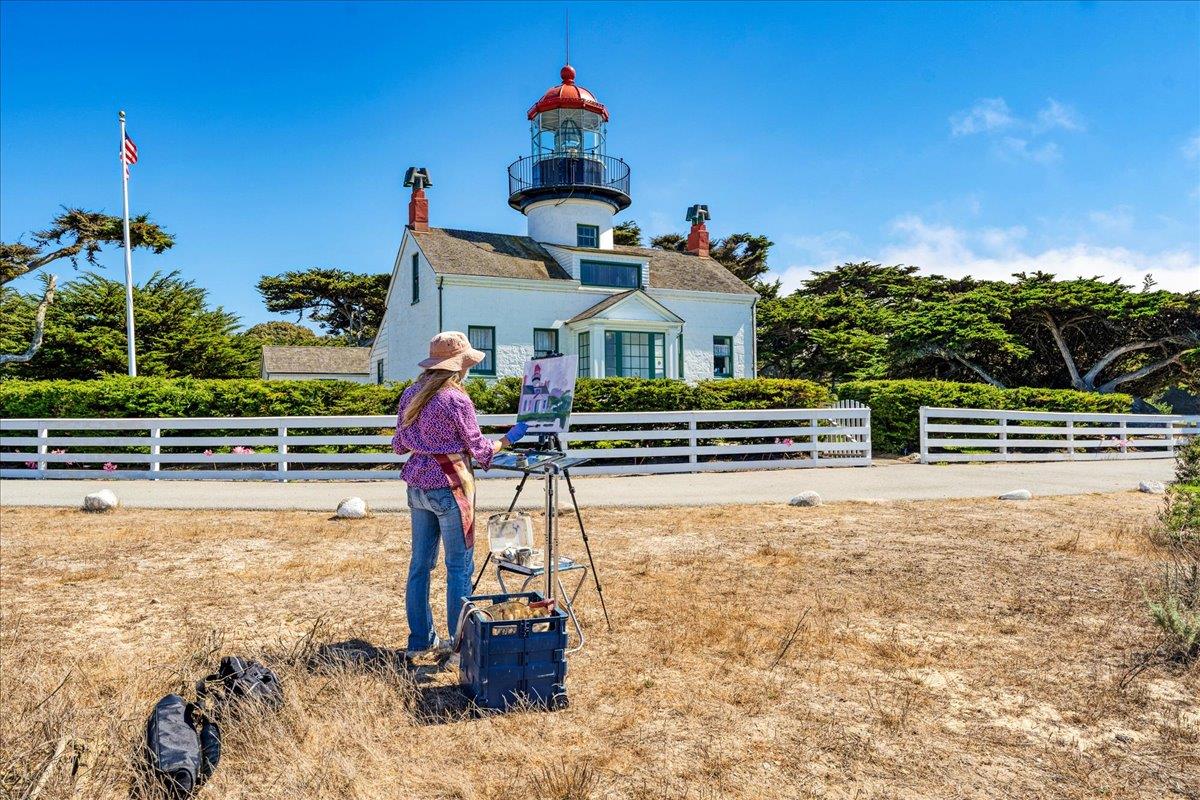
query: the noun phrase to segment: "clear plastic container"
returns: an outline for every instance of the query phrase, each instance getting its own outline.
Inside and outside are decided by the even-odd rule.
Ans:
[[[501,513],[490,516],[488,520],[488,529],[489,549],[492,553],[499,554],[507,549],[532,548],[534,541],[533,523],[531,517],[523,513]]]

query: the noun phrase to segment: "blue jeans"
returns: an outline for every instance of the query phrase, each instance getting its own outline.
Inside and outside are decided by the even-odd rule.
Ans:
[[[426,650],[436,643],[431,605],[429,601],[430,575],[437,562],[439,541],[444,545],[447,574],[446,613],[450,640],[455,636],[455,627],[464,598],[470,594],[473,569],[473,551],[466,549],[460,512],[451,490],[447,488],[427,490],[409,486],[407,495],[412,521],[412,553],[406,585],[406,613],[410,633],[407,646],[409,650]]]

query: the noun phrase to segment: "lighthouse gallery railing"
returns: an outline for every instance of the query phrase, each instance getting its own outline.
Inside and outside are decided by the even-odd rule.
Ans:
[[[620,159],[608,156],[592,155],[571,155],[554,153],[545,155],[524,157],[512,163],[508,168],[510,196],[532,189],[543,189],[578,186],[597,187],[615,191],[628,195],[630,186],[630,166]]]

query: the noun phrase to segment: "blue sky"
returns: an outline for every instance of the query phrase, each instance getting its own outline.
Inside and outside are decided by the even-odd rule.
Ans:
[[[852,259],[911,263],[942,273],[995,277],[1038,266],[1063,274],[1101,274],[1139,282],[1146,271],[1173,289],[1200,287],[1200,3],[876,4],[569,3],[577,79],[610,107],[609,151],[632,164],[634,205],[625,213],[651,234],[685,230],[685,207],[707,202],[715,235],[744,230],[767,234],[777,243],[771,265],[790,287],[813,269]],[[142,156],[130,182],[133,211],[148,211],[178,237],[177,247],[160,257],[135,252],[135,274],[176,268],[249,323],[270,319],[253,287],[258,275],[317,265],[380,273],[390,269],[405,219],[407,195],[400,182],[408,165],[428,166],[435,184],[429,193],[433,225],[523,234],[525,220],[506,205],[505,166],[529,148],[525,111],[557,78],[563,59],[563,3],[214,3],[47,4],[4,2],[0,8],[0,235],[7,242],[43,225],[62,203],[120,213],[117,112],[124,107]],[[106,274],[121,277],[120,252],[105,255]]]

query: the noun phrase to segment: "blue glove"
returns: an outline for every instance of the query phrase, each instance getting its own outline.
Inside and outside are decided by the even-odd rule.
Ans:
[[[529,425],[525,422],[517,422],[504,437],[511,446],[520,440],[526,435]]]

